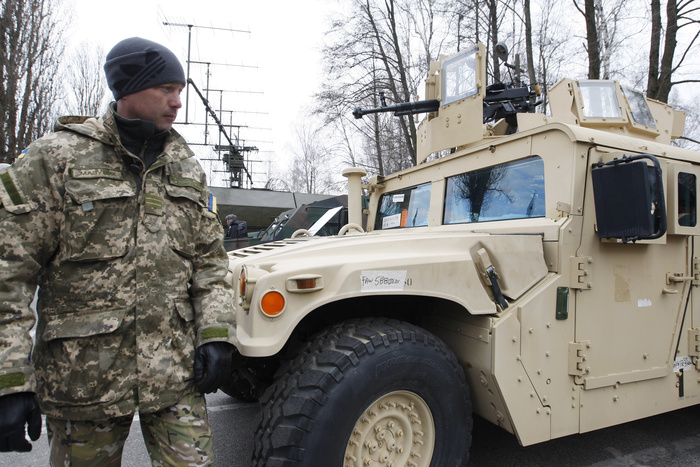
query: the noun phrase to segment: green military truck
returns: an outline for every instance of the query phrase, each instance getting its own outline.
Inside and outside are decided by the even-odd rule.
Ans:
[[[361,169],[349,169],[349,222],[337,236],[291,238],[230,253],[230,279],[235,287],[239,364],[227,386],[228,394],[262,403],[262,420],[255,439],[254,465],[279,466],[457,467],[468,463],[473,413],[513,433],[524,446],[658,414],[700,402],[700,252],[694,252],[700,231],[696,216],[700,153],[670,144],[683,133],[685,114],[612,81],[562,80],[547,92],[551,114],[532,113],[538,93],[532,86],[486,85],[485,51],[482,45],[433,63],[426,84],[426,101],[355,111],[356,118],[375,111],[427,114],[418,129],[419,165],[395,174],[372,178],[363,186]],[[371,197],[364,213],[360,201],[363,191]]]

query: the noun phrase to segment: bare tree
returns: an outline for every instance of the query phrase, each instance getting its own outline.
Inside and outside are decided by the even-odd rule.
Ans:
[[[677,107],[686,112],[685,130],[683,137],[678,140],[674,140],[674,143],[681,147],[688,148],[693,150],[700,151],[700,110],[700,96],[696,96],[693,100],[687,101],[682,105],[678,105]]]
[[[672,86],[676,84],[700,82],[700,80],[693,78],[683,79],[673,82],[673,76],[684,64],[688,58],[696,54],[700,32],[700,6],[694,0],[668,0],[666,6],[666,28],[663,28],[661,4],[660,0],[651,0],[651,41],[649,57],[649,68],[647,88],[647,96],[667,103]],[[688,39],[681,46],[680,54],[676,57],[676,50],[680,34],[683,30],[688,30]],[[661,45],[663,37],[663,50]]]
[[[469,39],[473,43],[484,42],[487,50],[491,51],[504,35],[512,35],[512,28],[503,28],[514,11],[515,0],[459,0],[451,3],[447,13],[456,20],[459,39]],[[501,81],[501,73],[499,60],[495,55],[491,55],[487,73],[496,81]],[[469,18],[473,21],[463,21],[464,18]]]
[[[68,60],[70,64],[66,70],[66,113],[75,115],[92,116],[101,116],[109,91],[102,67],[105,61],[105,53],[103,47],[98,44],[91,45],[83,41],[76,47]]]
[[[563,15],[564,3],[559,0],[540,0],[539,5],[541,13],[536,16],[537,25],[533,25],[534,33],[534,42],[533,47],[537,52],[536,63],[536,72],[537,82],[542,83],[543,100],[544,104],[541,109],[545,110],[547,103],[547,89],[562,77],[562,68],[574,68],[571,62],[570,43],[573,39],[569,29],[562,26],[559,20]]]
[[[528,76],[531,84],[537,83],[536,75],[534,54],[533,45],[533,28],[531,16],[531,4],[530,0],[523,0],[523,12],[525,27],[526,51],[527,64]]]
[[[312,116],[308,115],[301,118],[295,126],[295,142],[292,148],[293,160],[288,180],[290,188],[294,191],[313,194],[327,193],[334,191],[332,175],[333,157],[331,152],[325,143],[328,137],[324,134],[324,127],[318,125]]]
[[[56,19],[61,16],[61,0],[4,0],[2,4],[2,13],[0,17],[0,63],[3,78],[0,85],[0,162],[12,162],[17,154],[33,140],[49,132],[52,127],[54,116],[54,107],[59,95],[57,72],[63,50],[62,39],[63,30],[60,21]]]
[[[498,6],[498,0],[485,0],[488,10],[489,25],[488,29],[489,33],[490,43],[487,43],[487,46],[491,51],[499,41],[499,30],[500,18]],[[498,58],[495,54],[491,54],[492,58],[492,70],[494,81],[498,82],[501,81],[499,63]]]
[[[450,33],[440,18],[444,13],[444,0],[350,0],[350,10],[333,24],[328,35],[330,41],[324,52],[328,76],[323,91],[318,96],[321,108],[328,109],[338,104],[337,99],[343,99],[344,114],[332,111],[333,118],[346,118],[353,107],[381,107],[380,93],[384,95],[388,104],[411,101],[417,96],[431,60],[438,55]],[[353,123],[356,135],[365,140],[363,144],[371,158],[367,163],[370,172],[381,174],[397,168],[404,168],[416,163],[416,121],[409,116],[398,117],[375,114]]]
[[[623,10],[628,2],[621,0],[613,0],[604,4],[603,0],[584,0],[584,9],[579,5],[578,0],[573,0],[574,5],[585,18],[586,30],[586,49],[588,56],[588,79],[610,79],[612,74],[611,65],[611,56],[620,45],[620,41],[618,37],[618,29]]]

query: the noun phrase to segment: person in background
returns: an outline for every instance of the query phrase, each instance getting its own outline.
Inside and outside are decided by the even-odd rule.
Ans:
[[[225,237],[228,238],[248,238],[247,222],[238,220],[237,216],[233,214],[230,214],[226,216],[227,227]]]
[[[11,166],[0,171],[0,451],[29,451],[32,445],[25,439],[25,423],[31,440],[40,438],[42,411],[46,416],[51,465],[118,465],[134,414],[138,411],[144,439],[154,465],[212,465],[214,453],[204,394],[215,391],[229,374],[235,341],[235,321],[232,290],[225,280],[228,265],[221,228],[203,170],[183,138],[172,127],[181,106],[180,94],[186,83],[183,68],[174,54],[163,45],[136,36],[117,43],[107,55],[104,70],[115,100],[101,118],[63,117],[56,123],[55,132],[32,143]],[[36,321],[30,305],[38,285],[36,341],[33,349],[30,332]]]

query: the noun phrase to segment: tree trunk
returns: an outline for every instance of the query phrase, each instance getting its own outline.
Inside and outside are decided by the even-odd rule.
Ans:
[[[489,14],[489,24],[491,43],[492,50],[498,42],[498,25],[497,4],[497,0],[488,0]],[[499,60],[494,53],[492,54],[493,66],[493,74],[495,83],[501,81],[500,75]]]
[[[585,10],[584,14],[585,18],[587,35],[587,48],[589,63],[588,79],[600,79],[601,73],[600,75],[601,69],[600,46],[596,21],[596,15],[595,0],[585,0]]]
[[[660,0],[651,0],[651,39],[649,57],[649,67],[647,87],[647,96],[652,97],[658,95],[659,87],[659,65],[660,51],[661,31],[662,25],[660,8]]]
[[[676,0],[669,0],[667,4],[667,21],[663,55],[661,59],[661,63],[658,84],[658,90],[654,98],[663,102],[668,102],[668,98],[672,87],[673,62],[677,40],[676,40],[678,29],[678,4]]]
[[[525,31],[526,47],[526,53],[528,68],[529,83],[532,85],[536,83],[535,64],[532,39],[532,25],[530,5],[530,0],[524,0]]]

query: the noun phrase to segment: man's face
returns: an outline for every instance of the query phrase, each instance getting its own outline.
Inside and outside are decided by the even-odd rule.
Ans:
[[[131,94],[122,97],[117,103],[117,113],[122,116],[129,119],[141,119],[151,121],[154,123],[156,131],[161,131],[170,130],[176,118],[178,110],[182,105],[180,98],[180,94],[185,86],[179,83],[171,83],[156,86]]]

